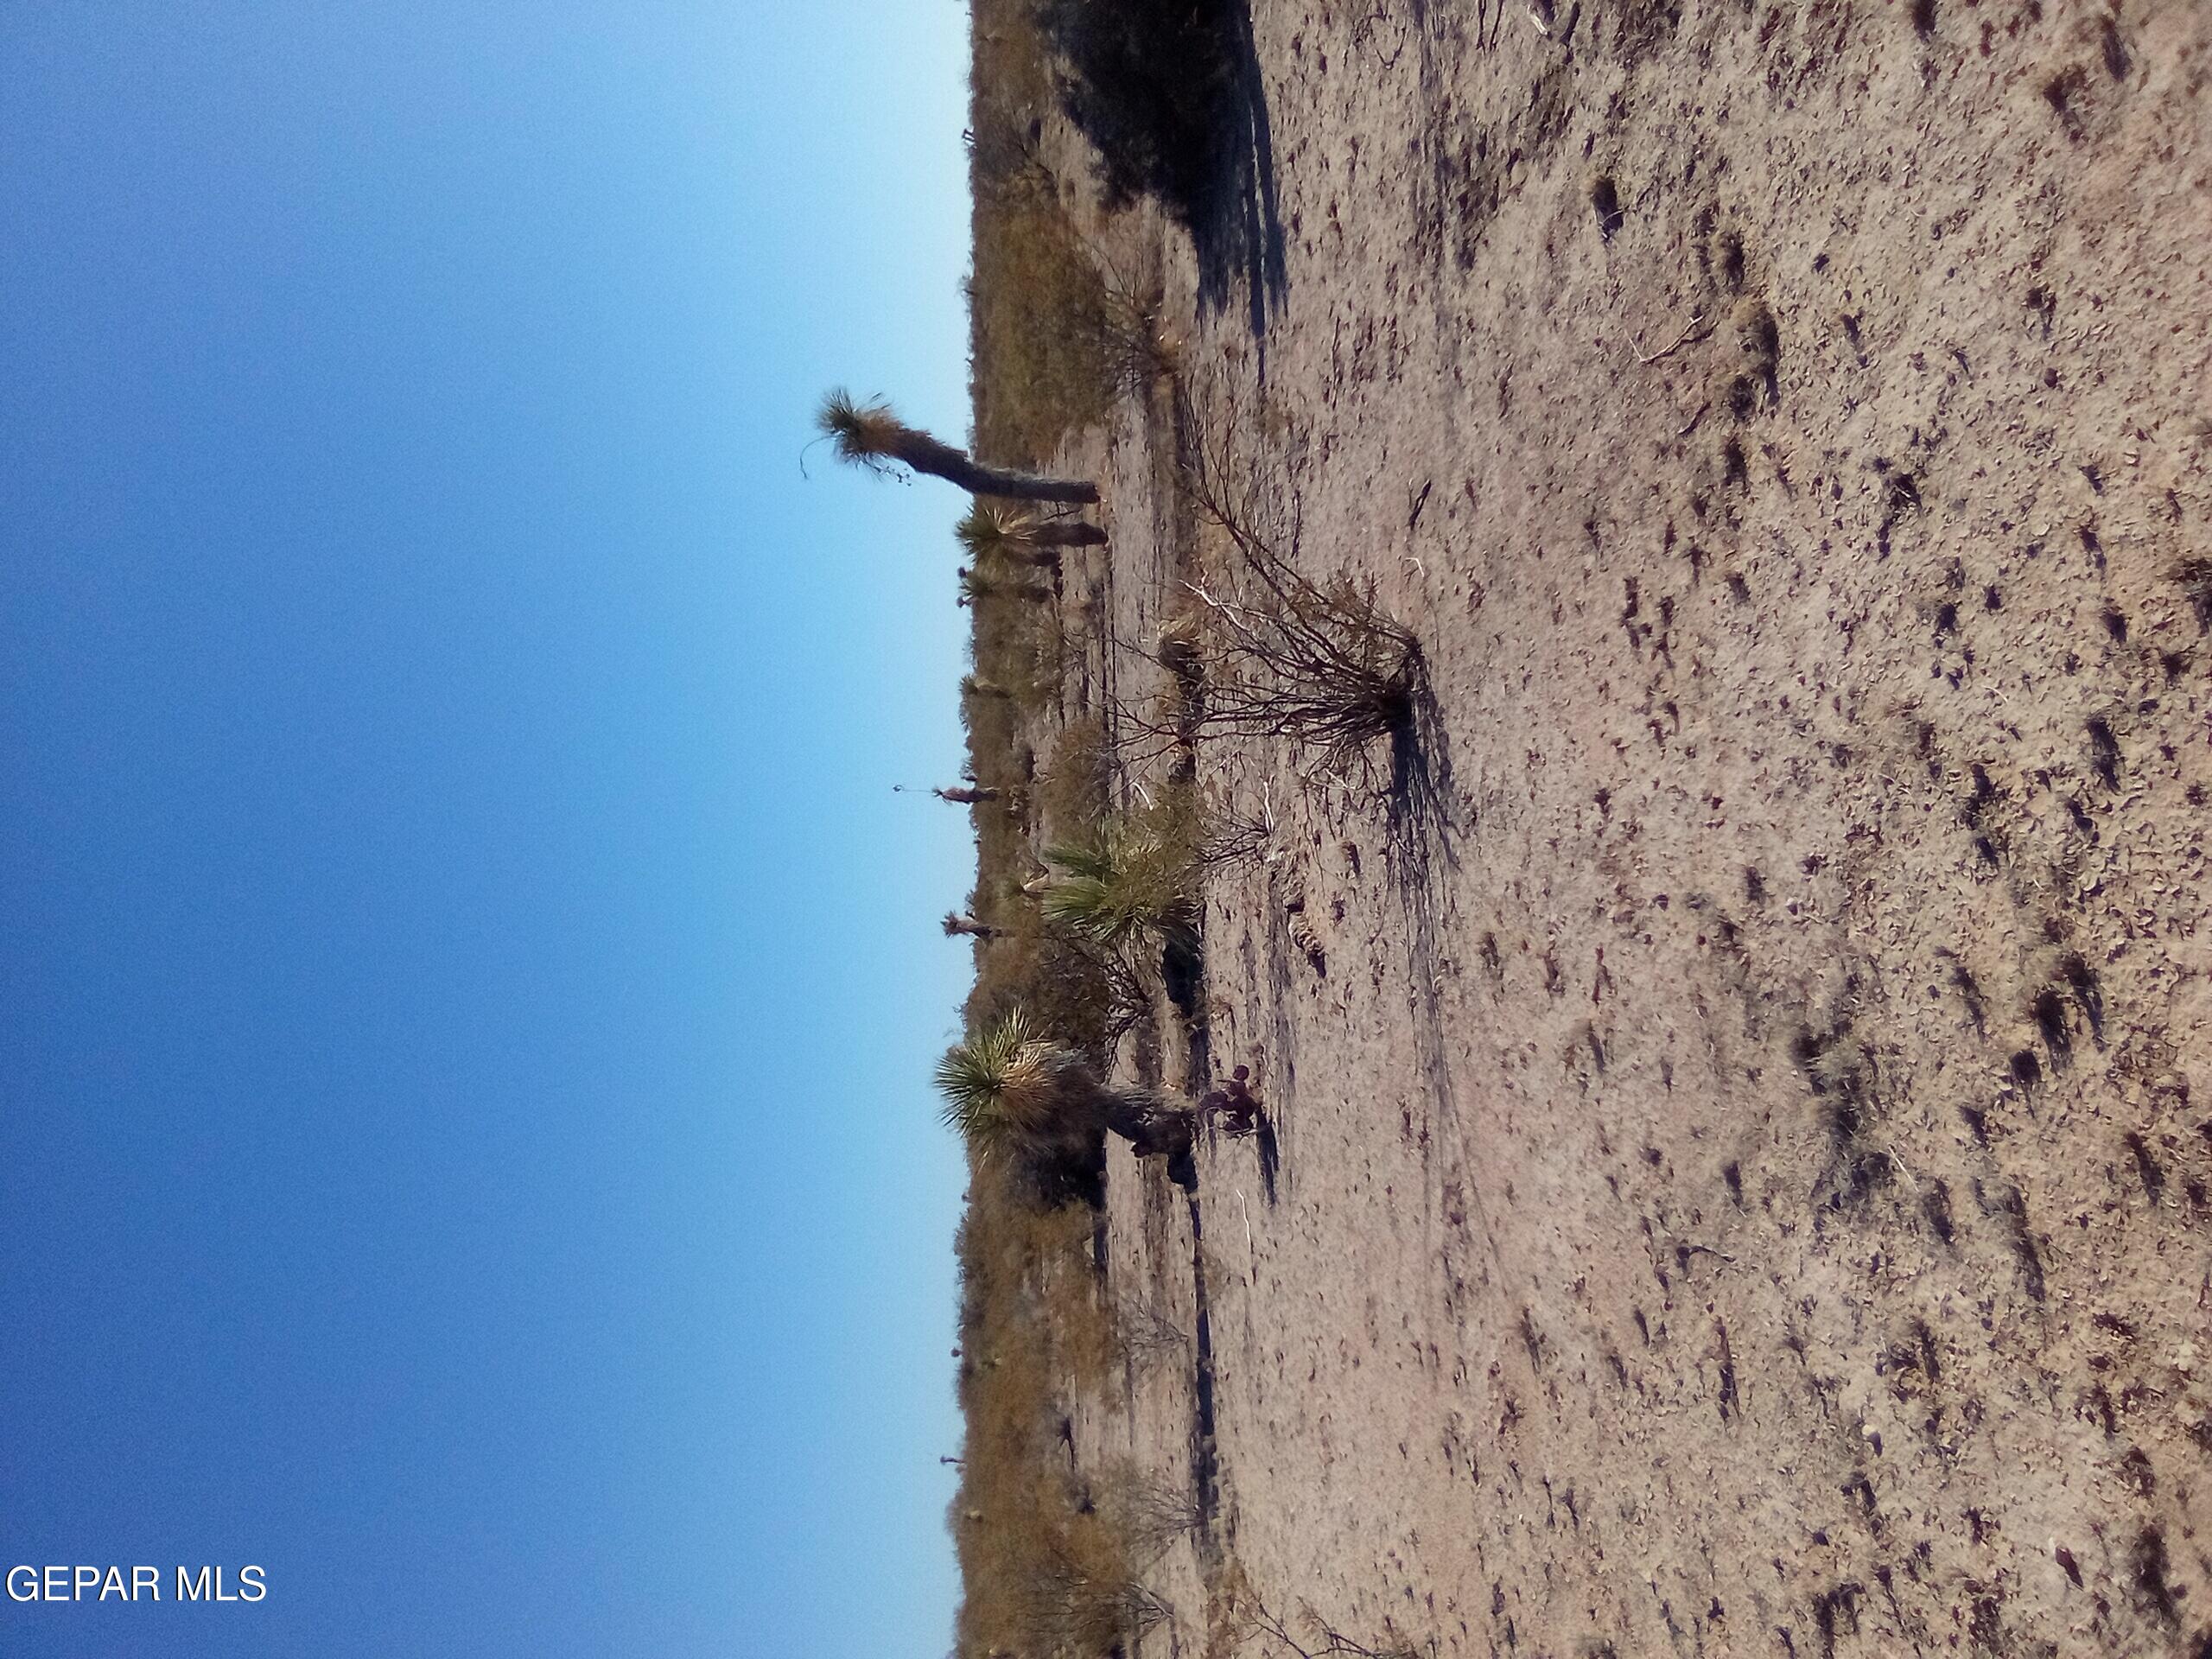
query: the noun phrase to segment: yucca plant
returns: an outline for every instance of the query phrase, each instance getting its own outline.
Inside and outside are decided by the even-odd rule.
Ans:
[[[955,527],[955,534],[963,548],[979,562],[994,557],[1014,563],[1057,568],[1064,547],[1103,545],[1108,538],[1102,529],[1075,518],[1051,519],[1001,506],[977,501]]]
[[[946,480],[976,495],[1088,505],[1099,499],[1096,485],[1087,480],[1051,478],[991,467],[975,461],[966,453],[900,421],[887,403],[879,398],[863,402],[840,387],[825,395],[816,419],[823,435],[831,440],[839,459],[881,473],[898,464]]]
[[[1051,586],[1033,582],[1013,582],[962,566],[957,571],[960,591],[957,604],[967,607],[989,598],[1007,597],[1041,604],[1054,596]]]
[[[946,1052],[937,1069],[934,1083],[944,1100],[943,1120],[983,1157],[999,1156],[1020,1142],[1043,1140],[1054,1127],[1053,1045],[1046,1040],[1018,1007]]]
[[[1041,906],[1047,920],[1093,944],[1114,950],[1142,933],[1165,943],[1190,946],[1196,938],[1195,868],[1192,848],[1175,823],[1155,812],[1147,822],[1116,815],[1103,821],[1087,841],[1049,846],[1043,855],[1054,872],[1040,887]]]
[[[944,1101],[944,1121],[963,1135],[980,1158],[999,1157],[1014,1150],[1096,1141],[1110,1132],[1129,1141],[1139,1155],[1174,1153],[1189,1147],[1192,1133],[1192,1113],[1153,1089],[1116,1087],[1103,1082],[1079,1055],[1052,1041],[1017,1007],[947,1052],[937,1068],[936,1084]]]

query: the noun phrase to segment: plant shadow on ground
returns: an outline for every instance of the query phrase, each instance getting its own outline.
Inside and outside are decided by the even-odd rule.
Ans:
[[[1244,278],[1249,328],[1255,340],[1262,337],[1270,316],[1286,307],[1288,286],[1285,234],[1280,210],[1271,124],[1248,3],[1237,0],[1223,7],[1227,96],[1216,105],[1212,176],[1191,223],[1200,270],[1199,302],[1211,310],[1227,304],[1236,276]]]

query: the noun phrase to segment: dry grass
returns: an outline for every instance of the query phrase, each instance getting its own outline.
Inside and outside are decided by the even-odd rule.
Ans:
[[[964,1588],[954,1637],[957,1655],[1020,1654],[1027,1659],[1097,1659],[1165,1614],[1138,1580],[1143,1563],[1113,1505],[1090,1506],[1065,1421],[1069,1402],[1119,1383],[1132,1352],[1121,1302],[1109,1295],[1093,1262],[1095,1211],[1077,1201],[1085,1173],[1007,1160],[971,1165],[968,1207],[957,1242],[962,1285],[959,1398],[967,1427],[959,1493],[949,1515]],[[971,109],[974,263],[969,285],[975,454],[999,465],[1046,467],[1071,433],[1101,420],[1117,390],[1155,375],[1170,346],[1144,291],[1103,276],[1056,181],[1039,160],[1039,136],[1061,119],[1030,0],[975,0]],[[973,604],[972,685],[961,698],[971,776],[1007,798],[974,806],[978,875],[970,909],[1002,932],[976,945],[976,978],[964,1012],[971,1033],[1018,1004],[1046,1035],[1105,1065],[1126,1022],[1151,1007],[1117,959],[1050,931],[1021,884],[1038,873],[1042,845],[1097,824],[1110,809],[1116,755],[1096,718],[1067,723],[1061,698],[1069,646],[1058,606],[988,594]]]
[[[1030,0],[974,0],[969,124],[973,262],[968,289],[970,309],[970,385],[977,454],[1004,465],[1041,466],[1048,461],[1066,434],[1102,418],[1116,382],[1128,315],[1088,250],[1057,179],[1039,160],[1039,139],[1047,127],[1060,122],[1052,71]]]
[[[1141,1568],[1150,1567],[1185,1536],[1197,1532],[1205,1522],[1201,1507],[1186,1481],[1166,1478],[1128,1458],[1108,1461],[1092,1479],[1090,1491],[1095,1508],[1121,1541],[1127,1556]]]
[[[1149,1624],[1163,1611],[1141,1586],[1120,1519],[1100,1505],[1087,1512],[1062,1428],[1062,1389],[1102,1383],[1119,1363],[1119,1343],[1090,1259],[1092,1216],[1086,1209],[1038,1210],[1003,1168],[976,1167],[958,1244],[962,1279],[960,1400],[968,1425],[961,1484],[950,1516],[965,1590],[957,1624],[957,1650],[966,1655],[1004,1651],[1096,1659],[1122,1637]]]
[[[1046,463],[1066,433],[1100,420],[1110,397],[1108,292],[1047,171],[1025,164],[976,200],[974,265],[967,285],[970,308],[970,387],[978,454],[1004,464],[1034,466]]]
[[[1047,842],[1068,838],[1103,818],[1110,809],[1113,784],[1113,751],[1103,722],[1095,715],[1071,721],[1062,728],[1040,774],[1037,796],[1039,836]]]

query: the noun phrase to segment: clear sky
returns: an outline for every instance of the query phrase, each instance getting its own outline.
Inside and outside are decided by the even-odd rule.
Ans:
[[[950,0],[9,0],[0,23],[0,1564],[262,1565],[270,1588],[257,1605],[0,1605],[0,1651],[16,1655],[871,1656],[944,1651],[955,1592],[949,1540],[957,1153],[935,1122],[927,1067],[951,1033],[969,957],[933,925],[973,878],[962,815],[891,785],[950,782],[959,767],[952,492],[798,463],[815,397],[842,381],[957,439],[964,430],[964,10]]]

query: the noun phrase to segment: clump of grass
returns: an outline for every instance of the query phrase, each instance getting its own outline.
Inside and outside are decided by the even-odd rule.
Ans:
[[[1050,841],[1064,840],[1108,816],[1113,785],[1114,751],[1103,722],[1095,715],[1084,715],[1063,727],[1042,769],[1037,790],[1039,819],[1043,832]]]
[[[1103,368],[1111,385],[1124,395],[1141,399],[1161,380],[1172,380],[1180,368],[1181,343],[1165,321],[1165,294],[1159,279],[1143,280],[1110,264],[1100,262],[1102,290],[1100,317]]]
[[[2212,561],[2202,557],[2191,557],[2180,563],[2171,573],[2171,579],[2179,586],[2189,602],[2201,632],[2212,632]]]
[[[1045,1652],[1071,1656],[1102,1656],[1170,1618],[1167,1604],[1141,1583],[1130,1562],[1128,1552],[1111,1525],[1098,1515],[1077,1513],[1046,1537],[1020,1599],[1020,1623],[1030,1647]]]
[[[974,606],[986,600],[1003,598],[1039,605],[1051,601],[1054,592],[1050,585],[1035,582],[1014,580],[963,567],[958,572],[959,603],[963,606]]]

